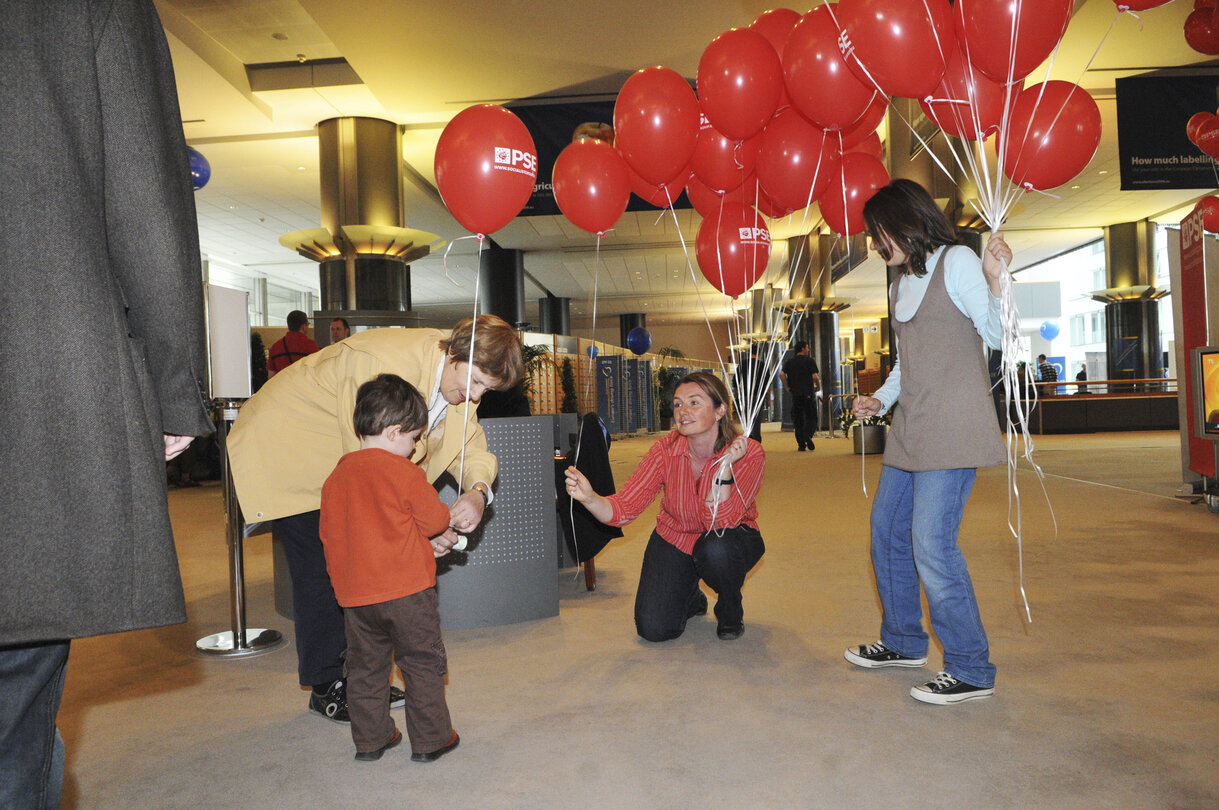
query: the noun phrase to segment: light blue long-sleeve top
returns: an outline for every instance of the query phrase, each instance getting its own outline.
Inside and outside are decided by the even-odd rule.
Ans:
[[[913,275],[900,276],[893,316],[898,322],[907,323],[917,312],[934,273],[942,251],[949,250],[944,262],[944,283],[951,300],[962,313],[970,318],[983,341],[992,349],[1001,349],[1002,332],[1001,299],[991,294],[978,256],[966,246],[943,246],[934,250],[926,262],[927,274],[920,278]],[[883,403],[880,413],[886,413],[897,400],[900,392],[900,359],[895,353],[893,367],[883,385],[872,395]]]

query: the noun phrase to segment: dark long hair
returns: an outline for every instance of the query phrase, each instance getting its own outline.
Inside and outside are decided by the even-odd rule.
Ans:
[[[690,383],[698,385],[713,403],[714,408],[725,407],[725,415],[718,423],[718,432],[713,452],[718,453],[731,443],[741,432],[732,413],[730,402],[730,395],[724,382],[710,373],[704,372],[693,372],[680,379],[674,389],[674,394],[677,388],[684,384]]]
[[[937,248],[958,243],[956,232],[946,215],[927,191],[918,183],[905,179],[897,179],[879,190],[865,203],[863,214],[869,234],[876,242],[877,249],[886,260],[888,256],[882,236],[907,254],[906,272],[922,278],[926,273],[926,257]]]

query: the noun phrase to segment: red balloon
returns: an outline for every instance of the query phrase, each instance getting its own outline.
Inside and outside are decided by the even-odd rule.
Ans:
[[[800,13],[788,8],[775,8],[761,13],[748,27],[758,32],[770,42],[782,62],[786,42],[791,30],[801,17]],[[791,100],[784,84],[780,82],[780,96],[777,106],[778,111],[791,105]]]
[[[771,219],[781,218],[789,215],[793,209],[788,209],[781,206],[771,200],[764,190],[760,190],[756,197],[755,209],[764,216]]]
[[[854,152],[859,152],[871,155],[883,163],[884,153],[883,145],[878,133],[874,131],[863,141],[849,148],[847,151]]]
[[[437,187],[448,209],[463,227],[476,234],[491,234],[510,222],[522,209],[532,194],[536,181],[538,164],[535,146],[527,128],[512,112],[499,105],[483,104],[464,109],[446,125],[437,143],[434,165]]]
[[[841,32],[839,46],[848,65],[865,84],[878,86],[885,95],[921,99],[931,94],[940,82],[953,47],[955,36],[949,0],[841,0],[837,17]]]
[[[1195,9],[1219,7],[1219,0],[1194,0],[1194,7]]]
[[[708,188],[724,191],[740,186],[744,179],[754,169],[760,140],[757,136],[740,141],[730,139],[719,133],[704,116],[691,165],[694,173]]]
[[[763,12],[750,23],[749,28],[760,34],[768,40],[778,55],[782,58],[787,39],[792,29],[801,19],[800,13],[789,8],[775,8]]]
[[[1090,95],[1077,85],[1062,81],[1050,81],[1024,90],[1014,104],[1006,133],[1001,133],[999,146],[1003,173],[1015,183],[1041,191],[1065,184],[1082,171],[1095,154],[1101,138],[1101,119],[1099,109]]]
[[[677,177],[665,184],[659,186],[649,183],[641,177],[627,164],[631,191],[637,196],[654,206],[661,208],[668,208],[671,202],[675,202],[691,179],[691,172],[688,165]]]
[[[803,16],[791,31],[783,57],[784,81],[793,105],[813,123],[827,130],[838,130],[848,127],[862,116],[878,94],[871,84],[860,81],[847,66],[838,47],[839,30],[831,14],[831,6],[822,4]]]
[[[891,181],[882,163],[873,156],[857,152],[847,152],[832,170],[830,184],[820,201],[820,210],[828,226],[836,233],[842,235],[852,235],[863,232],[866,228],[863,216],[863,206],[879,190]]]
[[[1113,0],[1119,12],[1130,11],[1140,11],[1164,5],[1173,0]]]
[[[1219,198],[1211,194],[1200,199],[1195,205],[1194,210],[1196,211],[1201,209],[1203,213],[1203,223],[1204,229],[1210,232],[1219,232]]]
[[[1187,44],[1195,51],[1209,55],[1219,55],[1219,21],[1216,17],[1216,7],[1203,7],[1191,12],[1184,23],[1184,34]]]
[[[673,70],[658,65],[639,70],[627,79],[616,99],[614,111],[615,145],[631,167],[650,184],[661,185],[674,179],[688,163],[693,152],[698,132],[699,110],[697,98],[687,81]]]
[[[889,98],[878,93],[863,115],[854,123],[840,131],[841,147],[844,151],[861,142],[870,134],[876,130],[888,111]]]
[[[581,229],[600,235],[613,227],[624,212],[631,193],[629,167],[615,149],[607,143],[598,139],[582,138],[564,148],[555,162],[552,174],[553,190],[556,203],[567,219]]]
[[[1023,79],[1047,58],[1062,38],[1073,10],[1073,0],[957,0],[954,7],[957,38],[966,57],[975,68],[994,81],[1004,84]],[[1013,19],[1019,17],[1013,38]]]
[[[700,270],[710,283],[723,293],[734,299],[750,288],[764,272],[770,254],[770,232],[760,214],[750,207],[737,203],[724,203],[722,210],[704,219],[700,226],[696,241],[696,255]]]
[[[786,210],[799,210],[808,206],[822,194],[829,182],[829,167],[836,159],[838,151],[836,136],[829,143],[825,132],[807,121],[797,110],[790,108],[774,116],[763,132],[757,162],[757,177],[765,193],[773,203]]]
[[[1215,114],[1203,111],[1195,114],[1187,121],[1186,130],[1187,136],[1192,143],[1198,145],[1197,137],[1202,127],[1207,124],[1212,123],[1217,117]]]
[[[757,135],[776,110],[782,85],[782,68],[777,54],[765,37],[753,30],[733,28],[719,35],[708,45],[699,62],[697,78],[698,96],[702,111],[715,129],[730,138],[740,140]]]
[[[950,58],[944,78],[930,100],[920,100],[920,105],[925,114],[948,135],[973,140],[984,139],[1000,128],[1005,100],[1009,97],[1005,87],[1012,87],[1011,102],[1020,88],[1019,82],[1006,86],[992,80],[971,66],[958,46]]]

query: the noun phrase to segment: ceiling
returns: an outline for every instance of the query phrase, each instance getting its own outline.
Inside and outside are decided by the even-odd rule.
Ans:
[[[212,167],[211,181],[196,194],[202,249],[216,265],[236,265],[294,288],[317,289],[316,264],[279,245],[279,235],[320,225],[317,121],[338,116],[374,116],[404,124],[404,156],[411,175],[405,184],[406,225],[454,240],[467,235],[439,201],[432,168],[435,144],[446,122],[469,104],[537,97],[564,99],[612,98],[632,70],[660,63],[692,78],[706,43],[727,28],[744,26],[770,6],[765,2],[714,0],[640,3],[635,0],[568,0],[564,2],[467,0],[155,0],[169,36],[187,142],[205,154]],[[1117,14],[1113,0],[1076,0],[1076,10],[1048,77],[1077,82],[1093,93],[1103,116],[1103,138],[1095,158],[1075,181],[1048,194],[1025,194],[1004,226],[1019,269],[1098,237],[1104,225],[1147,218],[1176,223],[1205,191],[1120,191],[1113,82],[1117,77],[1205,61],[1185,44],[1182,25],[1193,4],[1182,0],[1135,15]],[[548,293],[572,298],[573,321],[587,315],[596,274],[599,315],[647,312],[650,324],[692,321],[729,310],[725,298],[689,269],[699,215],[686,209],[672,214],[628,213],[602,242],[557,216],[519,217],[493,236],[500,246],[525,250],[527,301]],[[414,308],[445,321],[468,313],[472,305],[476,243],[468,238],[411,265]],[[363,83],[330,87],[252,92],[245,65],[344,57]],[[856,323],[884,315],[883,268],[872,258],[835,285],[834,296],[855,301],[849,316]],[[775,245],[768,275],[777,279],[786,260],[783,238],[811,230],[817,218],[815,212],[770,222]],[[1029,81],[1047,78],[1045,65]]]

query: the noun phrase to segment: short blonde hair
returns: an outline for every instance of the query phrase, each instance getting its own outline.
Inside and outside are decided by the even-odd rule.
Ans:
[[[474,338],[473,364],[481,370],[498,381],[497,390],[509,389],[523,376],[524,370],[520,339],[515,329],[499,317],[492,315],[479,315],[477,319],[469,318],[460,321],[453,329],[449,338],[440,341],[441,348],[456,362],[469,362],[471,358],[471,336]]]

